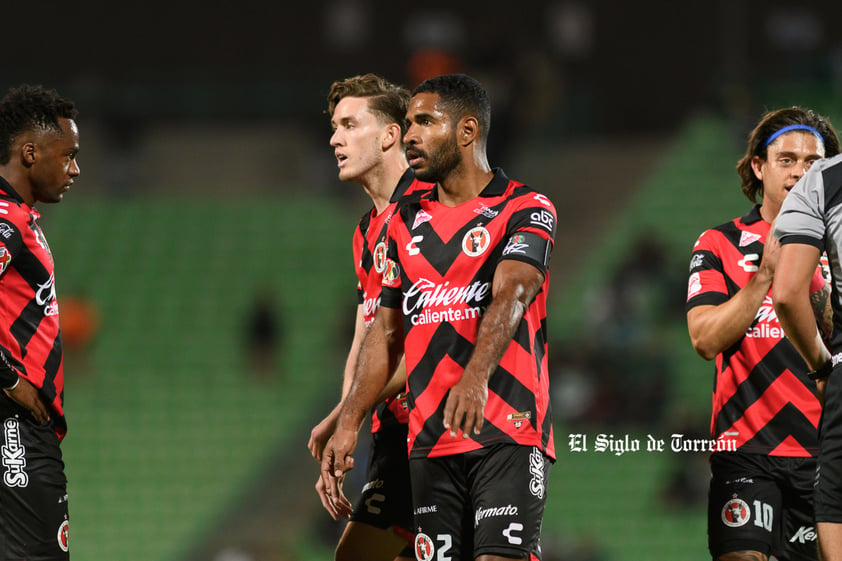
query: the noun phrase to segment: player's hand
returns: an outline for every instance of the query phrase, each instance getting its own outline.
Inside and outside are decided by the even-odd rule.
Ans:
[[[461,428],[463,438],[468,438],[473,429],[474,434],[479,434],[483,426],[484,414],[484,408],[488,398],[487,381],[470,376],[465,370],[460,381],[451,388],[444,409],[443,423],[445,428],[450,430],[450,436],[455,438]]]
[[[315,485],[316,490],[324,507],[332,518],[337,521],[339,517],[349,518],[352,511],[352,506],[350,502],[344,495],[342,491],[342,486],[344,482],[344,474],[338,479],[339,495],[339,500],[334,500],[328,495],[324,481],[320,476]]]
[[[342,492],[341,485],[345,473],[354,467],[354,459],[352,455],[357,443],[357,432],[352,430],[337,429],[328,441],[323,451],[321,463],[321,478],[324,482],[325,492],[334,505],[341,505]]]
[[[774,276],[780,252],[780,242],[774,235],[774,221],[765,241],[763,252],[758,271],[758,275],[763,275],[770,279]]]
[[[336,417],[332,412],[320,422],[311,430],[311,434],[308,443],[308,448],[316,461],[321,463],[323,451],[328,440],[332,435],[336,426]]]
[[[37,423],[43,425],[50,421],[50,416],[46,406],[41,399],[40,395],[36,387],[30,383],[27,379],[20,377],[19,382],[13,390],[4,390],[7,395],[13,400],[31,412]]]

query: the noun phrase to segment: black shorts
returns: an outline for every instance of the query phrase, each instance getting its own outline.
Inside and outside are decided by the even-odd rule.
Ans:
[[[842,413],[842,368],[837,366],[828,379],[825,394],[825,401],[820,422],[819,437],[820,449],[815,484],[815,517],[818,522],[842,523],[842,462]]]
[[[372,438],[366,480],[360,497],[351,516],[352,521],[363,523],[382,529],[393,528],[398,535],[407,539],[409,545],[408,556],[412,556],[411,544],[414,537],[413,531],[411,493],[407,445],[408,428],[406,424],[395,424],[372,434]]]
[[[58,438],[51,423],[42,426],[36,424],[30,413],[13,402],[4,392],[0,391],[0,420],[3,429],[0,438],[0,453],[2,457],[0,491],[0,561],[51,561],[68,560],[68,504],[64,468]]]
[[[727,552],[751,550],[789,560],[817,560],[817,546],[812,501],[816,462],[815,458],[782,457],[722,452],[711,455],[711,477],[708,508],[708,538],[710,554],[715,558]]]
[[[536,447],[502,444],[462,454],[439,457],[410,459],[416,532],[415,555],[419,561],[448,558],[454,561],[469,561],[480,555],[496,555],[515,558],[541,559],[540,536],[551,460]]]

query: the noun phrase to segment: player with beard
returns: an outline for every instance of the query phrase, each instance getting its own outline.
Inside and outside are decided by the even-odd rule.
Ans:
[[[352,77],[333,83],[328,96],[328,111],[333,131],[330,141],[336,156],[341,180],[361,184],[374,206],[363,215],[356,228],[353,239],[353,252],[358,280],[358,303],[354,334],[345,367],[342,394],[343,399],[347,396],[361,343],[368,326],[372,322],[379,302],[386,247],[385,239],[386,227],[401,197],[419,190],[427,190],[432,186],[416,180],[406,161],[402,137],[406,129],[405,115],[410,93],[373,74]],[[372,411],[372,440],[365,486],[354,509],[341,491],[334,497],[326,494],[322,478],[318,479],[316,488],[323,504],[333,518],[350,517],[337,546],[335,556],[336,561],[414,559],[411,545],[414,534],[412,530],[411,496],[406,445],[407,433],[407,414],[405,400],[406,373],[401,363]],[[312,430],[308,446],[315,459],[321,461],[324,444],[334,431],[341,402]]]
[[[433,190],[406,198],[391,221],[381,306],[364,342],[351,390],[343,405],[334,435],[325,447],[321,472],[330,496],[338,495],[338,479],[347,469],[362,420],[403,353],[408,374],[410,468],[416,529],[415,553],[418,560],[440,559],[494,561],[509,559],[540,559],[540,535],[549,469],[555,457],[549,403],[547,361],[546,305],[548,285],[547,267],[555,233],[556,210],[546,196],[490,167],[485,153],[491,118],[487,93],[477,81],[465,75],[445,75],[428,79],[414,90],[407,114],[409,129],[404,138],[409,162],[419,179],[437,182]]]

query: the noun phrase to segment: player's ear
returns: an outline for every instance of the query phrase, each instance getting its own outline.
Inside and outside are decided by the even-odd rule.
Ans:
[[[382,147],[383,151],[387,151],[396,144],[400,144],[402,141],[402,134],[400,126],[396,123],[392,123],[387,128],[383,136]]]
[[[461,119],[459,123],[458,138],[459,144],[463,146],[467,146],[476,140],[479,135],[479,125],[476,118],[472,116],[466,116]]]
[[[751,160],[750,164],[753,172],[756,178],[761,181],[763,180],[762,164],[766,161],[759,156],[754,156]]]
[[[20,148],[20,155],[22,164],[26,167],[30,167],[35,163],[37,150],[35,143],[31,142],[27,142],[22,144]]]

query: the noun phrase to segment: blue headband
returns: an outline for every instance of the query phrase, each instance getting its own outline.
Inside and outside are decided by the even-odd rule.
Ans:
[[[807,125],[796,124],[784,127],[772,134],[764,144],[764,148],[768,147],[774,140],[783,134],[795,130],[802,130],[811,132],[821,140],[824,145],[823,136],[815,129]]]

